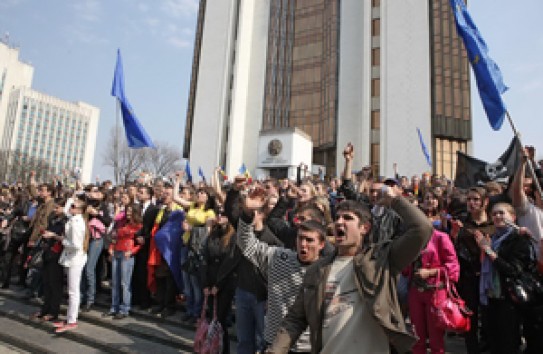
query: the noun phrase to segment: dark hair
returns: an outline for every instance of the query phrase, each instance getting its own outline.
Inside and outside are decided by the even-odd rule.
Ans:
[[[319,239],[322,243],[326,238],[326,228],[319,222],[315,220],[307,220],[302,223],[298,226],[298,230],[305,231],[313,231],[317,232],[319,236]]]
[[[55,194],[55,188],[52,184],[44,183],[39,186],[40,190],[41,188],[45,187],[50,194],[53,195]]]
[[[482,201],[484,202],[484,200],[488,198],[487,191],[485,188],[481,187],[472,187],[468,189],[468,193],[471,192],[476,193],[480,196]]]
[[[303,212],[308,212],[312,220],[315,220],[322,224],[324,224],[325,220],[325,215],[322,210],[317,207],[314,203],[312,203],[303,206],[296,210],[296,215],[300,214]]]
[[[58,197],[54,199],[55,206],[56,205],[61,206],[65,206],[67,201],[67,199],[63,197]]]
[[[153,197],[154,195],[154,189],[150,186],[146,185],[142,185],[138,187],[140,188],[138,189],[141,189],[146,190],[150,197]]]
[[[359,223],[360,225],[368,222],[372,223],[372,216],[370,211],[368,207],[358,202],[351,200],[345,200],[338,204],[336,208],[336,214],[341,211],[350,212],[354,213],[359,219]]]
[[[130,208],[132,209],[132,215],[131,213],[132,218],[132,222],[137,224],[141,224],[143,222],[142,209],[141,205],[133,203],[129,205],[128,204],[127,209]]]
[[[215,199],[213,195],[211,194],[207,188],[200,188],[195,192],[197,193],[201,192],[205,193],[208,197],[206,202],[204,206],[204,210],[214,209],[215,207]]]

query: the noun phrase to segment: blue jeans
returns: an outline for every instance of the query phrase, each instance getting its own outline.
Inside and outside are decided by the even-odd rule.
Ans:
[[[81,282],[81,289],[82,299],[84,303],[89,304],[93,304],[95,299],[96,289],[96,265],[99,258],[102,252],[103,248],[103,239],[101,238],[99,239],[92,239],[89,241],[89,245],[87,253],[87,262],[84,268],[84,275]]]
[[[237,349],[237,353],[242,354],[252,354],[256,352],[264,352],[265,348],[264,329],[265,301],[258,302],[254,294],[237,287],[235,296],[236,314],[236,329],[238,341]]]
[[[186,308],[187,313],[196,318],[199,318],[201,313],[203,302],[203,295],[200,283],[199,277],[196,275],[188,273],[184,271],[182,273],[183,277],[184,289],[184,293],[186,301]]]
[[[134,265],[134,257],[126,258],[125,259],[124,252],[120,251],[115,251],[113,256],[112,263],[112,303],[110,311],[115,313],[119,312],[128,316],[131,303],[131,282]],[[122,302],[121,299],[121,293],[122,295]]]

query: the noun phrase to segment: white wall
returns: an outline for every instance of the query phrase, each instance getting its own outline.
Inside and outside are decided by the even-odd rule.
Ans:
[[[231,70],[232,53],[234,49],[234,37],[236,0],[207,0],[204,23],[202,35],[201,50],[195,101],[190,154],[189,158],[192,170],[197,173],[199,165],[208,176],[219,163],[220,159],[221,146],[228,106],[229,90],[229,78]]]
[[[266,66],[266,58],[267,50],[270,4],[269,0],[242,0],[240,5],[239,26],[236,55],[236,61],[234,69],[234,85],[232,93],[232,111],[230,117],[230,132],[228,143],[226,167],[228,175],[235,175],[243,162],[252,171],[257,165],[258,154],[257,149],[259,132],[261,128],[263,112]]]
[[[429,18],[428,2],[417,0],[404,0],[391,2],[381,1],[381,167],[380,175],[393,176],[393,162],[398,162],[398,172],[403,175],[419,174],[430,169],[422,152],[416,128],[420,128],[427,147],[431,152],[431,108]]]
[[[23,62],[19,61],[19,49],[10,47],[4,43],[0,42],[0,85],[4,71],[6,74],[5,80],[3,84],[3,91],[0,97],[0,146],[2,146],[1,141],[3,135],[7,111],[7,107],[11,91],[21,87],[31,87],[34,69],[32,66]]]
[[[351,0],[342,0],[341,4],[340,21],[340,48],[338,102],[337,151],[337,174],[340,175],[343,169],[343,159],[342,152],[347,143],[351,142],[355,148],[354,170],[358,169],[362,166],[370,164],[370,120],[371,104],[370,100],[371,68],[371,5],[369,1]]]

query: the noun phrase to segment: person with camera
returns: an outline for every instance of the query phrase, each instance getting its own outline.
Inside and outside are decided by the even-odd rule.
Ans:
[[[484,255],[482,262],[480,280],[480,304],[488,306],[488,331],[490,351],[492,354],[503,353],[519,353],[521,312],[518,304],[520,300],[515,296],[512,280],[518,278],[524,273],[535,267],[535,260],[532,255],[531,239],[524,234],[528,232],[524,227],[519,229],[511,226],[516,220],[516,215],[512,206],[507,203],[499,202],[493,206],[491,214],[492,220],[496,230],[491,236],[484,234],[477,229],[474,234],[475,240]]]
[[[480,307],[479,296],[479,290],[481,267],[481,253],[475,238],[476,231],[491,235],[495,232],[495,228],[490,217],[487,212],[487,208],[489,203],[489,198],[485,189],[481,187],[473,187],[468,190],[466,198],[467,211],[467,215],[459,219],[455,219],[451,221],[451,237],[455,245],[455,248],[460,266],[460,274],[457,286],[458,293],[465,301],[467,306],[473,313],[470,319],[471,323],[470,330],[466,333],[464,338],[466,349],[469,354],[477,354],[488,346],[486,335],[487,331],[486,311],[485,307]],[[479,337],[479,315],[481,309],[481,325],[481,340]]]
[[[98,261],[102,253],[104,245],[104,240],[103,236],[105,231],[112,222],[112,218],[109,213],[107,204],[104,201],[105,197],[103,192],[100,187],[91,185],[89,190],[85,196],[87,207],[86,213],[88,214],[89,220],[88,222],[91,228],[88,250],[87,254],[88,258],[85,266],[81,283],[82,301],[85,304],[82,310],[86,312],[91,310],[95,300],[97,283],[96,276],[96,270]]]

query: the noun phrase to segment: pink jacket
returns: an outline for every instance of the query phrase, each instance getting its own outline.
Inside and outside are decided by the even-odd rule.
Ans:
[[[456,283],[459,277],[460,268],[454,246],[448,234],[434,229],[432,236],[427,245],[421,252],[421,260],[422,268],[426,269],[435,268],[439,268],[444,272],[446,272],[451,282]],[[411,265],[402,272],[402,273],[412,279],[413,265]],[[428,284],[436,285],[437,277],[431,277],[426,280]],[[440,276],[440,281],[444,281],[445,277],[443,273]]]

